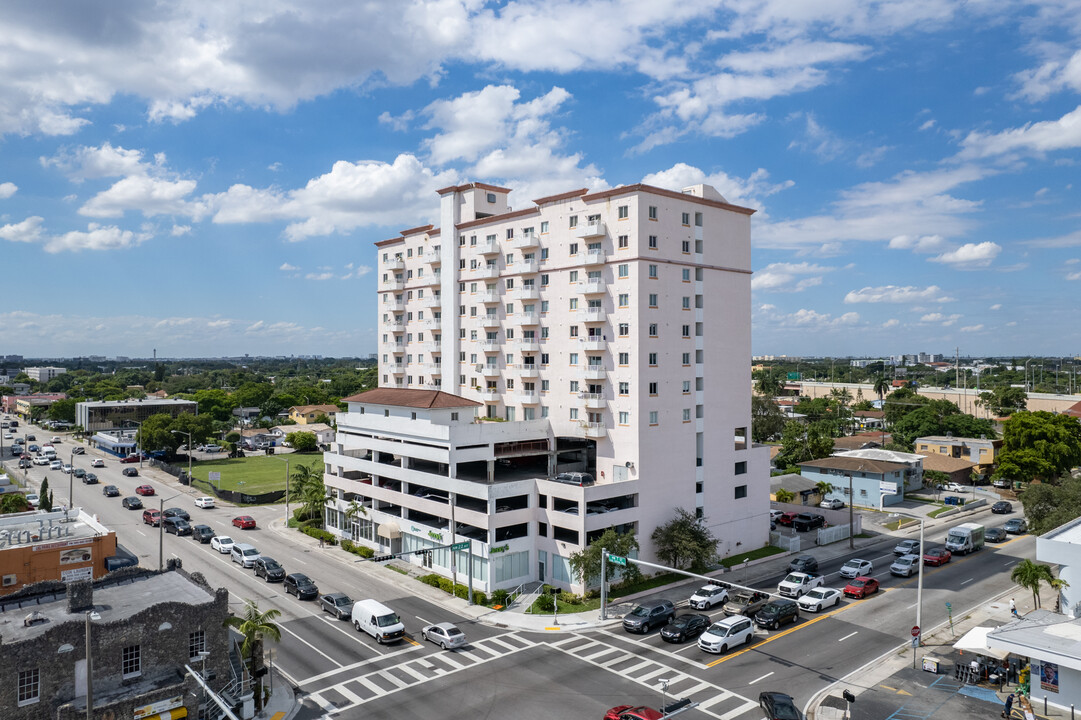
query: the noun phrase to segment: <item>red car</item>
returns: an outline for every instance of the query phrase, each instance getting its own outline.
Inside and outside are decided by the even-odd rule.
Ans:
[[[250,516],[238,516],[231,521],[233,525],[241,529],[252,529],[256,528],[256,521]]]
[[[135,492],[139,495],[147,496],[151,496],[155,495],[155,491],[153,487],[149,485],[145,485],[136,486]]]
[[[860,576],[850,581],[845,587],[843,592],[846,597],[858,598],[862,598],[875,593],[879,590],[879,584],[877,580],[871,577],[865,576]]]
[[[952,553],[944,547],[929,549],[923,556],[924,564],[930,566],[940,566],[950,561]]]
[[[785,512],[776,519],[776,523],[780,525],[788,526],[792,526],[794,521],[798,514],[799,513],[793,512]]]
[[[662,713],[649,707],[641,706],[621,705],[609,709],[604,716],[604,720],[659,720],[664,717]]]
[[[119,460],[120,463],[137,463],[140,459],[138,455],[129,455]]]

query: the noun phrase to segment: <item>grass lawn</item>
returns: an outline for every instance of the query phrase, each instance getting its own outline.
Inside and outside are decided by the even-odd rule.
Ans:
[[[765,546],[746,553],[742,553],[723,559],[722,563],[726,568],[730,568],[736,565],[742,564],[745,560],[752,561],[784,552],[781,548],[772,546]]]
[[[253,456],[242,458],[205,461],[193,463],[192,474],[198,486],[208,483],[208,473],[212,471],[221,472],[219,488],[253,494],[258,494],[285,489],[286,457],[290,460],[289,469],[291,473],[298,463],[322,465],[322,455],[317,454],[290,454],[286,456]]]
[[[958,506],[944,506],[927,514],[929,518],[934,518],[943,513],[956,508]]]

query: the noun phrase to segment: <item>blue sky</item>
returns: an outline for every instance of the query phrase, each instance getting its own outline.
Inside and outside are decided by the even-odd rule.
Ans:
[[[713,184],[731,201],[759,209],[753,220],[753,353],[879,355],[924,351],[972,355],[1081,354],[1081,187],[1081,3],[926,0],[787,2],[776,0],[673,0],[290,2],[15,1],[0,9],[0,253],[3,269],[0,354],[174,356],[253,354],[365,355],[375,350],[374,242],[436,219],[438,187],[473,180],[511,186],[513,206],[559,191],[645,182],[675,188],[702,181]]]

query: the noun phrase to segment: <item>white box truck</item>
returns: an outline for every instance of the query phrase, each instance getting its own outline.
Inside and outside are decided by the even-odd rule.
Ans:
[[[984,545],[985,528],[981,525],[974,523],[965,523],[950,530],[946,539],[945,546],[951,553],[964,555],[981,549]]]

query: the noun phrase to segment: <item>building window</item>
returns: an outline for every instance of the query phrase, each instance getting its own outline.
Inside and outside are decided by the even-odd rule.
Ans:
[[[682,335],[685,339],[690,337],[690,326],[686,324],[682,326]]]
[[[682,299],[682,307],[685,311],[691,309],[690,298],[689,296],[684,296]]]
[[[685,367],[690,365],[690,353],[684,352],[686,353],[682,353],[682,363]]]
[[[658,275],[658,266],[655,264],[650,264],[648,267],[648,277],[652,279],[657,279]]]
[[[487,192],[486,197],[488,203],[493,204],[496,202],[496,197],[495,193],[488,193]]]
[[[618,423],[621,425],[629,425],[629,412],[623,411],[618,412]]]
[[[451,415],[451,421],[455,421],[459,420],[459,413],[457,412],[452,412]]]
[[[735,463],[734,474],[738,475],[747,474],[747,465],[746,461],[740,461]]]
[[[625,249],[629,247],[629,235],[618,235],[618,249]]]
[[[39,669],[35,669],[19,672],[18,691],[18,707],[39,702],[40,680]]]
[[[747,497],[747,486],[745,485],[735,486],[735,493],[734,495],[735,499],[742,499]]]
[[[122,648],[122,677],[125,679],[141,675],[141,649],[139,645],[135,645]]]
[[[578,309],[578,298],[569,298],[569,309],[573,311]]]
[[[658,383],[654,381],[648,383],[648,390],[650,395],[657,395]]]
[[[684,212],[681,217],[682,224],[686,226],[690,226],[690,213]]]
[[[579,333],[579,327],[576,325],[572,325],[568,327],[570,331],[569,336],[572,338],[578,337]]]
[[[683,254],[690,254],[690,241],[682,241],[681,246]]]
[[[682,390],[683,394],[690,394],[690,381],[683,381],[682,386]]]
[[[198,658],[199,654],[206,651],[206,642],[205,631],[200,629],[189,633],[189,658],[193,660]]]
[[[649,337],[657,337],[658,333],[658,325],[655,323],[651,323],[649,326]]]
[[[682,414],[683,422],[690,422],[691,418],[691,410],[688,408],[682,410]]]
[[[570,243],[569,248],[569,255],[576,255],[578,252],[578,243]]]
[[[542,221],[540,227],[540,232],[543,233],[548,233],[549,231],[549,221]]]
[[[619,264],[618,267],[618,278],[629,278],[629,264]]]
[[[579,272],[575,270],[569,273],[569,282],[574,283],[578,282],[579,278]]]
[[[569,365],[577,365],[579,357],[577,353],[570,353],[569,358]]]
[[[629,307],[629,294],[625,293],[618,294],[618,303],[619,307]]]
[[[618,326],[618,332],[619,336],[624,337],[629,335],[629,323],[620,323]]]
[[[649,235],[648,238],[648,247],[651,249],[658,249],[658,240],[656,235]]]
[[[658,425],[658,411],[649,411],[649,425]]]
[[[618,391],[620,395],[629,395],[629,382],[618,382]]]
[[[629,352],[619,352],[618,355],[618,365],[629,365]]]
[[[654,308],[658,308],[658,295],[654,293],[655,294],[649,294],[648,299],[648,303],[649,307]]]
[[[540,280],[540,285],[543,287],[549,286],[550,278],[548,274],[542,274]]]
[[[627,219],[629,216],[629,206],[625,205],[622,205],[617,207],[617,213],[618,219]]]
[[[569,228],[573,229],[577,227],[578,223],[578,215],[569,216]]]
[[[648,206],[648,218],[651,220],[658,220],[658,208],[655,206]]]
[[[550,388],[550,382],[547,378],[541,381],[541,392],[548,392]]]
[[[569,413],[569,420],[578,420],[578,408],[570,408]]]
[[[686,268],[682,270],[682,278],[683,282],[690,282],[691,278],[690,273],[690,268]]]
[[[657,352],[650,352],[648,355],[648,364],[651,366],[657,366]]]

